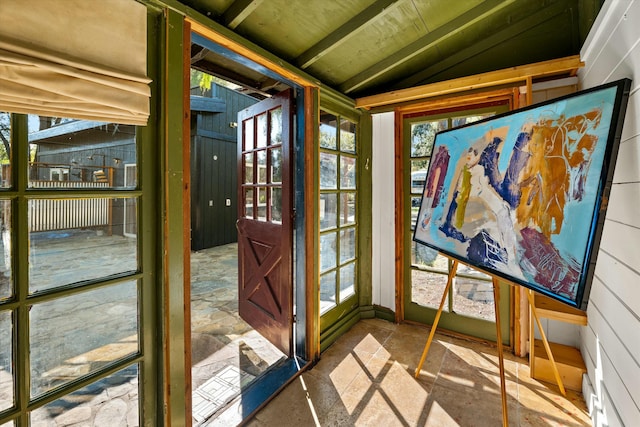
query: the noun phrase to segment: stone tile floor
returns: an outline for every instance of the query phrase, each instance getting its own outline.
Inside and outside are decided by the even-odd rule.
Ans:
[[[502,411],[497,350],[484,344],[450,337],[437,333],[418,379],[413,377],[428,335],[428,328],[404,324],[395,324],[377,319],[362,320],[324,352],[319,363],[296,379],[247,423],[249,427],[297,426],[502,426]],[[527,360],[505,353],[505,369],[509,426],[587,426],[591,423],[581,394],[567,390],[567,396],[563,398],[555,385],[542,383],[530,378]]]

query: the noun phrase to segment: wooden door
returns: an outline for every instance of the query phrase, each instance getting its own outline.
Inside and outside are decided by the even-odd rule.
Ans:
[[[292,131],[292,91],[288,90],[238,112],[238,212],[239,314],[249,324],[287,355],[292,355],[292,312],[293,290],[292,251],[292,157],[291,147]]]

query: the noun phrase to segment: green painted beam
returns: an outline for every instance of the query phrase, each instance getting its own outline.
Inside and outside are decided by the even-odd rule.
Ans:
[[[394,5],[399,0],[379,0],[364,10],[303,53],[296,60],[298,66],[303,69],[307,68],[327,53],[341,44],[352,34],[374,19],[379,17],[390,9],[390,6]]]
[[[491,48],[495,47],[508,40],[512,39],[525,32],[565,12],[566,8],[566,4],[562,3],[553,3],[549,7],[541,9],[536,13],[514,22],[500,31],[475,43],[468,48],[462,50],[407,78],[406,78],[394,85],[392,89],[397,89],[411,87],[427,82],[429,78],[441,72],[454,66],[459,65],[469,59],[481,54]]]
[[[406,46],[377,64],[361,72],[339,85],[339,91],[346,94],[352,93],[369,82],[396,68],[440,42],[455,35],[488,17],[515,2],[517,0],[487,0],[454,19],[447,24],[440,27],[425,36]]]
[[[233,30],[243,22],[251,13],[257,9],[264,0],[235,0],[223,14],[223,21],[227,27]]]

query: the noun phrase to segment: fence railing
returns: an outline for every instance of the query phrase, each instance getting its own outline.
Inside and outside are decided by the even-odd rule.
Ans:
[[[49,231],[65,229],[105,226],[111,225],[110,218],[111,200],[107,198],[80,198],[78,199],[39,199],[31,200],[29,204],[29,219],[30,231]],[[44,181],[32,181],[31,185],[40,188],[101,188],[108,187],[109,183],[103,182]]]

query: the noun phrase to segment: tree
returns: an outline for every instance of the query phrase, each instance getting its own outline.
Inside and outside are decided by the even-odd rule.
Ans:
[[[0,112],[0,140],[2,141],[2,145],[0,147],[0,163],[6,163],[10,159],[11,153],[11,148],[10,144],[11,132],[10,113]]]

